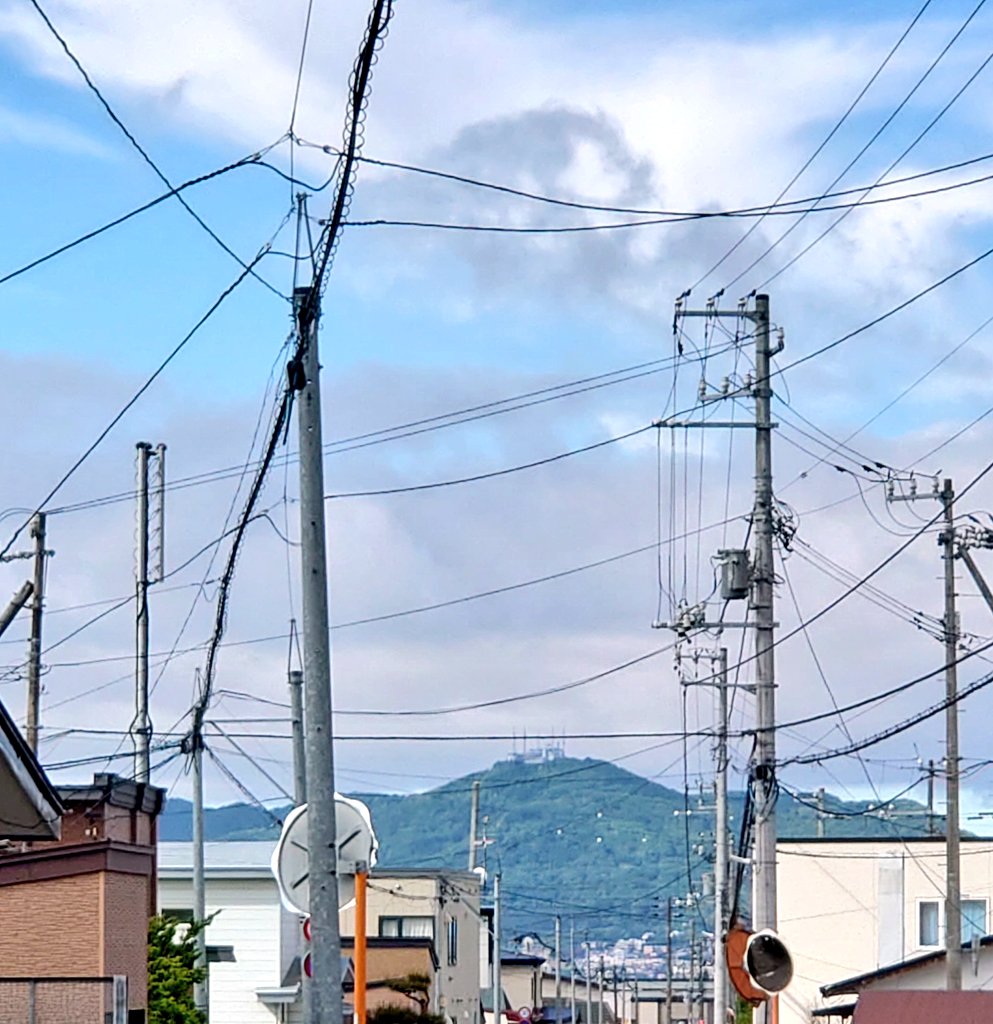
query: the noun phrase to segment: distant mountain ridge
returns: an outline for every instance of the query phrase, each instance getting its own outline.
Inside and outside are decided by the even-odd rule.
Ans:
[[[467,864],[471,793],[474,780],[481,783],[480,832],[493,842],[480,851],[479,862],[502,873],[507,934],[549,931],[556,912],[573,920],[577,935],[606,940],[658,930],[667,897],[686,895],[688,867],[699,890],[703,873],[712,870],[705,851],[712,845],[713,813],[690,795],[691,815],[685,816],[685,795],[608,762],[590,759],[561,758],[541,763],[501,762],[426,792],[407,795],[352,793],[369,806],[380,844],[379,867],[464,868]],[[869,803],[841,801],[827,794],[824,811],[839,816],[824,822],[827,836],[919,836],[927,832],[927,810],[910,800],[898,800],[899,824],[865,815]],[[271,814],[249,804],[234,804],[205,811],[205,833],[208,840],[272,840],[280,831]],[[802,803],[782,792],[777,809],[779,834],[797,839],[816,835],[817,813],[813,798]],[[191,806],[187,800],[169,799],[159,822],[162,841],[191,839]],[[742,793],[731,795],[732,830],[740,819]],[[277,820],[287,812],[288,805],[271,810]],[[942,830],[944,821],[936,818],[933,827]]]

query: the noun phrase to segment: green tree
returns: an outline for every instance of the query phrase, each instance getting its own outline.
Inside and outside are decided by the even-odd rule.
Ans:
[[[207,978],[207,967],[197,965],[196,937],[210,921],[185,923],[161,914],[150,919],[148,937],[148,1024],[203,1024],[204,1016],[196,1008],[193,995],[193,985]]]
[[[404,976],[385,980],[385,985],[391,990],[405,995],[412,999],[418,1004],[421,1017],[429,1016],[428,1011],[430,1000],[430,990],[431,982],[430,978],[426,973],[418,972],[411,972]]]
[[[369,1012],[367,1016],[368,1024],[448,1024],[444,1016],[426,1013],[421,1015],[412,1010],[390,1005],[383,1005]]]

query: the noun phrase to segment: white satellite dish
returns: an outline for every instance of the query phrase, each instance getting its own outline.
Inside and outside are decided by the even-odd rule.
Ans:
[[[374,866],[379,848],[372,826],[369,810],[362,802],[335,794],[336,843],[338,860],[339,909],[345,909],[354,901],[355,885],[354,877],[357,865],[365,865],[367,870]],[[290,912],[306,915],[310,912],[309,858],[307,808],[306,803],[294,809],[285,819],[281,835],[271,860],[271,868],[276,880],[282,902]]]

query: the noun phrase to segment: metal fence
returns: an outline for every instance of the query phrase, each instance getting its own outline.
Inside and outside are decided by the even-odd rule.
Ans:
[[[123,976],[102,977],[48,977],[44,978],[0,977],[0,1024],[127,1024],[127,979]]]

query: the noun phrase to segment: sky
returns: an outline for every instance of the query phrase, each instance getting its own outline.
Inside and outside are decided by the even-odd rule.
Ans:
[[[759,288],[786,340],[775,384],[774,492],[797,533],[777,564],[779,781],[794,792],[823,786],[843,797],[925,796],[921,766],[945,754],[941,714],[852,756],[794,765],[789,758],[838,750],[931,708],[945,693],[941,674],[843,716],[790,726],[941,669],[942,582],[931,477],[954,479],[962,523],[990,524],[990,270],[982,261],[899,308],[989,249],[991,161],[930,173],[989,154],[992,13],[971,3],[902,4],[554,3],[423,0],[399,4],[374,72],[354,197],[324,297],[321,338],[327,494],[390,490],[493,473],[610,440],[590,451],[471,483],[327,500],[338,788],[411,792],[486,766],[539,735],[711,730],[714,693],[691,683],[705,653],[723,642],[742,685],[754,678],[739,630],[685,644],[677,667],[671,633],[652,624],[712,596],[716,550],[745,544],[753,481],[751,430],[651,429],[666,414],[748,421],[748,398],[697,406],[698,391],[741,382],[753,358],[733,319],[685,321],[678,358],[672,303],[688,287],[694,309],[719,292],[722,311]],[[292,327],[288,295],[307,278],[306,239],[331,207],[332,149],[340,144],[348,78],[368,11],[360,2],[313,3],[296,105],[306,2],[50,0],[44,10],[120,121],[173,185],[262,153],[264,157],[183,191],[194,212],[244,261],[267,248],[253,277],[237,283],[242,268],[173,197],[28,271],[21,268],[164,193],[164,184],[107,113],[30,2],[0,2],[0,206],[5,230],[0,260],[0,407],[7,449],[0,467],[0,541],[6,542],[179,341],[226,295],[205,323],[47,505],[49,541],[41,760],[62,780],[109,768],[128,775],[133,696],[134,544],[135,442],[167,444],[166,578],[151,590],[152,714],[158,742],[183,733],[216,612],[217,583],[248,485],[238,468],[259,454]],[[300,617],[295,423],[276,459],[238,563],[210,717],[219,764],[208,775],[208,803],[280,799],[291,778],[286,712],[289,620]],[[569,755],[603,757],[679,790],[713,777],[708,739],[564,739]],[[819,204],[895,198],[846,209],[605,227],[646,218],[542,202],[383,163],[426,169],[579,204],[672,212],[764,209],[785,191],[790,200],[925,175]],[[993,810],[985,725],[993,692],[981,689],[962,703],[966,811]],[[25,616],[0,641],[0,700],[23,719]],[[960,615],[970,652],[993,632],[973,581],[959,572]],[[179,796],[189,791],[183,761],[162,749],[155,780]],[[732,730],[754,725],[754,700],[744,684],[733,691]],[[588,228],[585,232],[530,234],[409,225]],[[534,393],[485,418],[459,424],[449,414]],[[959,666],[961,686],[983,679],[990,665],[980,651]],[[0,595],[18,589],[29,563],[0,564]],[[918,502],[887,503],[885,476],[904,495],[918,476]],[[735,742],[733,786],[743,780],[749,743]],[[884,564],[870,582],[826,610],[855,580]],[[436,712],[511,696],[527,699],[467,711]],[[602,678],[545,697],[530,694],[605,673]],[[296,194],[309,194],[299,249]],[[446,606],[359,625],[355,622],[442,603]],[[336,443],[378,431],[374,446]],[[429,430],[394,429],[432,417]]]

